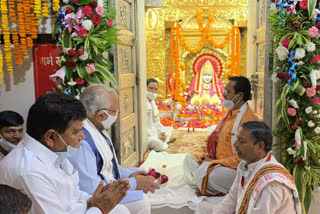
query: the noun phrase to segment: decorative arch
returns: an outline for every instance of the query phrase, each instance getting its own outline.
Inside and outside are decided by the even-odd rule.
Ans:
[[[209,60],[212,65],[217,76],[218,76],[220,80],[222,75],[224,67],[222,62],[220,58],[213,54],[209,53],[204,53],[200,55],[194,60],[192,68],[192,69],[195,76],[201,69],[205,62]]]

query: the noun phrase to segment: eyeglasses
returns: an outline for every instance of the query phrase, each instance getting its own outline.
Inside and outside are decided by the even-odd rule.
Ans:
[[[102,109],[100,109],[95,112],[97,112],[105,110],[108,111],[115,112],[115,115],[117,115],[121,112],[119,110],[115,110],[104,108]]]

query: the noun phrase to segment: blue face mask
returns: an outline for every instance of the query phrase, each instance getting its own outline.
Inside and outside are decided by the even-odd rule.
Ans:
[[[67,147],[67,151],[63,152],[54,152],[62,159],[67,159],[72,157],[79,149],[80,148],[75,148],[69,145],[67,145],[65,141],[59,133],[57,133],[60,138],[66,146]]]

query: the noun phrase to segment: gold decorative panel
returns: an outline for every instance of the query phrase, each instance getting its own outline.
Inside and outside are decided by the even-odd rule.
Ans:
[[[120,112],[120,118],[127,116],[129,114],[133,113],[133,89],[131,88],[128,88],[120,90],[119,102],[120,104],[119,108]]]
[[[118,69],[120,74],[129,73],[133,72],[131,62],[132,58],[131,47],[129,46],[119,45],[117,46],[118,52]]]
[[[159,89],[158,102],[164,99],[166,95],[167,78],[171,68],[170,61],[170,34],[172,23],[179,22],[183,25],[184,21],[189,17],[194,16],[197,11],[204,11],[203,21],[205,26],[208,17],[204,17],[212,10],[217,18],[214,21],[216,26],[222,31],[229,25],[221,19],[233,22],[234,26],[241,27],[241,33],[247,27],[248,9],[248,0],[178,0],[164,0],[162,8],[146,8],[145,18],[146,40],[147,74],[147,78],[156,78],[159,82]],[[197,21],[195,17],[193,17],[194,20],[191,24],[195,26],[183,27],[183,31],[187,34],[185,36],[187,43],[190,47],[194,47],[199,43],[200,39],[199,35],[195,35],[199,32]],[[242,75],[246,75],[246,54],[244,55],[243,51],[246,50],[246,39],[241,39],[241,47],[240,72]],[[181,57],[180,62],[182,61],[187,69],[181,73],[181,79],[186,81],[187,88],[190,81],[190,77],[188,61]],[[214,39],[217,43],[223,41],[227,33],[228,32],[217,32],[212,33]],[[229,45],[221,51],[230,56],[231,45]],[[189,53],[180,46],[180,57],[186,56]],[[230,58],[226,57],[224,61],[225,64],[230,63]],[[188,27],[194,28],[191,31]]]
[[[117,8],[116,10],[118,11],[116,17],[117,22],[117,26],[118,28],[130,31],[131,30],[130,21],[130,4],[127,2],[123,0],[116,0],[117,4]]]
[[[125,159],[131,154],[135,151],[135,142],[134,144],[135,136],[135,128],[133,127],[131,128],[125,132],[121,134],[121,145],[124,145],[121,148],[121,156],[123,160]]]

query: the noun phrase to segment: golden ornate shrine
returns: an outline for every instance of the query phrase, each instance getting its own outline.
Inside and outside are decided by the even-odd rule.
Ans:
[[[147,78],[154,77],[159,81],[159,100],[163,100],[167,93],[167,78],[171,71],[170,54],[170,48],[171,28],[174,23],[180,23],[186,42],[190,48],[196,48],[201,39],[201,35],[196,16],[196,12],[203,11],[203,25],[205,26],[209,18],[209,14],[213,12],[215,16],[214,22],[211,25],[211,33],[216,43],[222,43],[233,25],[240,28],[241,35],[240,68],[240,74],[246,75],[246,37],[247,11],[248,1],[242,0],[231,0],[227,1],[221,0],[182,0],[178,1],[170,0],[164,0],[164,6],[160,8],[147,8],[145,20],[146,33],[147,65]],[[211,53],[218,57],[222,62],[223,71],[229,71],[226,67],[227,63],[230,63],[231,45],[228,45],[222,49],[218,49],[214,47],[206,40],[199,52],[194,53],[190,53],[184,49],[180,43],[179,50],[179,60],[184,66],[184,71],[180,71],[180,79],[185,83],[188,88],[194,76],[192,69],[195,59],[204,53]],[[225,80],[223,74],[222,83]]]

